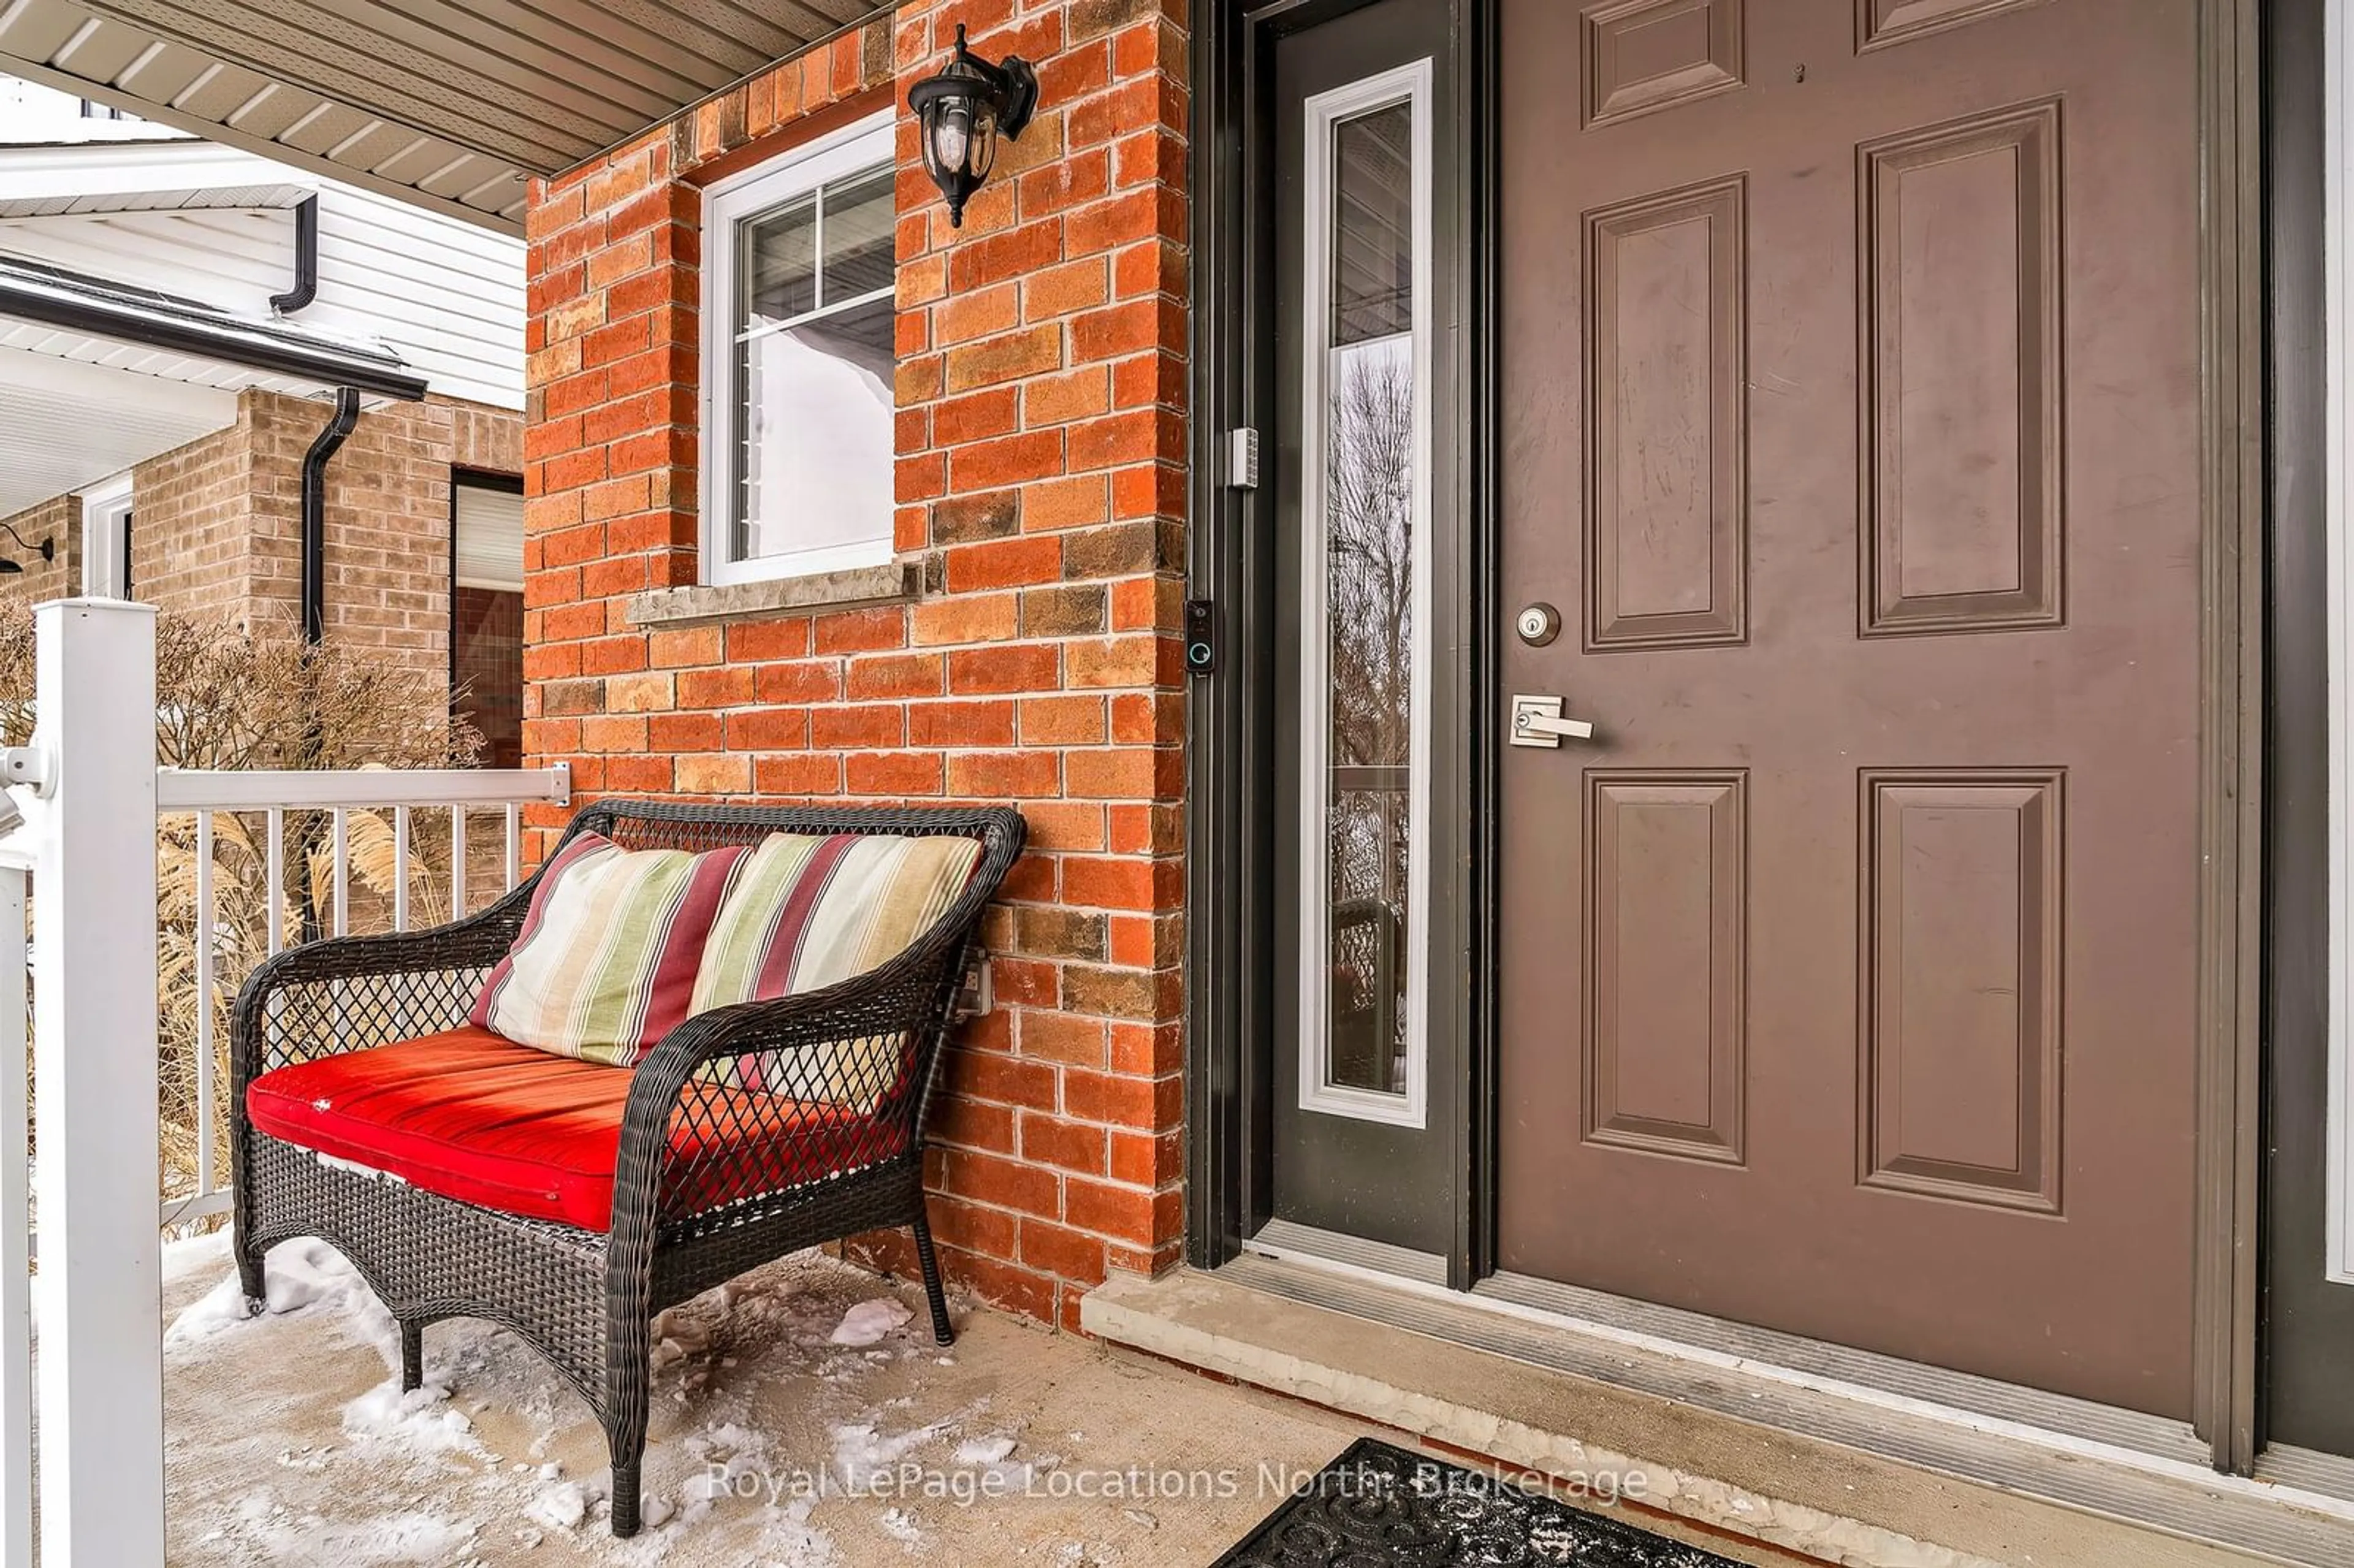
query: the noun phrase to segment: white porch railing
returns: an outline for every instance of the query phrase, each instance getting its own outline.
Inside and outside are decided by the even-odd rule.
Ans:
[[[214,772],[156,768],[154,611],[115,600],[63,600],[36,609],[38,732],[32,746],[0,754],[0,770],[26,820],[0,846],[0,1568],[31,1568],[36,1552],[34,1440],[39,1431],[37,1554],[44,1568],[161,1568],[164,1545],[159,1236],[163,1228],[223,1212],[232,1196],[217,1163],[217,997],[243,977],[223,974],[217,840],[224,816],[250,845],[249,819],[261,819],[260,893],[266,957],[287,946],[288,824],[324,821],[326,890],[307,899],[311,935],[343,934],[352,927],[354,821],[363,812],[390,832],[390,887],[376,876],[379,921],[408,930],[414,910],[413,841],[419,820],[449,823],[448,912],[473,907],[488,879],[469,878],[469,845],[490,812],[501,818],[496,888],[512,888],[521,874],[521,807],[570,799],[566,769]],[[193,819],[196,1123],[193,1190],[158,1201],[158,927],[143,912],[157,904],[161,825]],[[316,893],[313,845],[297,871]],[[32,1062],[27,1083],[28,957]]]
[[[501,816],[497,892],[513,889],[521,874],[521,809],[525,803],[569,800],[569,771],[561,766],[546,769],[157,770],[155,808],[159,817],[194,815],[195,944],[196,1109],[195,1189],[161,1200],[162,1223],[168,1227],[222,1213],[231,1195],[217,1171],[217,1117],[216,1012],[220,923],[216,895],[217,814],[259,814],[263,820],[266,956],[273,957],[286,947],[285,853],[288,813],[324,814],[329,821],[330,874],[326,935],[347,935],[351,928],[352,816],[355,811],[390,812],[391,857],[398,873],[390,893],[389,929],[405,932],[412,927],[414,818],[419,810],[446,816],[449,837],[449,914],[465,912],[480,884],[470,876],[470,844],[477,814],[494,810]]]
[[[33,1425],[35,1405],[31,1377],[31,1247],[27,1012],[29,1005],[27,916],[32,860],[12,844],[0,844],[0,1499],[5,1499],[5,1516],[0,1516],[0,1563],[8,1568],[29,1568],[33,1562]]]

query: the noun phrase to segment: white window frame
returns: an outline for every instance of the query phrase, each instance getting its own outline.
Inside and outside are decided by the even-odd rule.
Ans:
[[[84,597],[128,599],[130,586],[121,580],[128,526],[133,511],[133,473],[125,471],[77,493],[80,504],[81,571],[79,590]]]
[[[1309,98],[1306,103],[1303,249],[1300,714],[1310,716],[1301,734],[1299,1104],[1303,1110],[1416,1128],[1427,1126],[1431,718],[1432,492],[1432,61],[1426,58]],[[1324,453],[1331,326],[1330,236],[1334,132],[1341,122],[1402,102],[1411,103],[1414,438],[1412,518],[1410,712],[1405,1008],[1407,1047],[1405,1093],[1391,1094],[1331,1084],[1329,1077],[1331,931],[1329,786],[1330,719]]]
[[[774,580],[888,563],[895,554],[888,516],[878,540],[736,559],[730,556],[736,500],[731,478],[740,416],[734,393],[735,303],[737,293],[736,226],[831,182],[895,161],[894,111],[885,109],[709,186],[703,196],[704,261],[701,313],[699,539],[701,581],[713,585]],[[887,287],[861,297],[862,301],[885,297],[894,291]],[[828,311],[856,301],[828,303]]]
[[[2328,741],[2328,966],[2326,1277],[2335,1284],[2354,1285],[2354,488],[2346,469],[2354,457],[2354,260],[2342,238],[2354,217],[2354,32],[2343,4],[2325,6],[2325,340],[2326,406],[2325,512]]]

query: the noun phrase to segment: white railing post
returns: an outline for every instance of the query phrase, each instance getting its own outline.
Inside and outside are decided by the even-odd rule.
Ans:
[[[30,1256],[32,1215],[28,1185],[27,990],[27,870],[19,863],[0,861],[0,1568],[33,1568],[33,1398],[30,1343]]]
[[[40,926],[34,954],[37,1185],[41,1241],[37,1279],[41,1559],[54,1568],[160,1568],[164,1557],[160,1269],[156,1184],[159,1130],[154,927],[143,915],[157,899],[154,620],[153,609],[115,600],[69,599],[36,609],[37,752],[46,754],[46,798],[25,802],[37,849],[33,902]]]

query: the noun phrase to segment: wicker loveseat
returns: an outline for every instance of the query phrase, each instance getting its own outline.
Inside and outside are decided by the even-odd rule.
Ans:
[[[935,1072],[980,916],[1023,845],[1023,820],[1007,809],[763,809],[606,800],[581,810],[555,853],[591,832],[625,850],[748,847],[772,835],[964,835],[979,844],[970,879],[911,945],[870,971],[803,993],[720,1007],[686,1017],[630,1069],[547,1056],[465,1026],[486,974],[516,940],[545,871],[487,910],[431,930],[321,941],[289,950],[257,970],[238,999],[233,1025],[235,1251],[246,1296],[261,1300],[263,1253],[276,1241],[317,1235],[342,1250],[400,1323],[403,1386],[419,1386],[424,1326],[461,1315],[504,1324],[537,1350],[598,1411],[611,1450],[611,1531],[635,1533],[649,1394],[649,1322],[656,1312],[790,1251],[880,1227],[912,1226],[938,1340],[952,1338],[924,1206],[920,1138]],[[311,1108],[346,1114],[341,1139],[262,1130],[249,1096],[283,1120]],[[467,1099],[493,1085],[525,1109],[473,1116]],[[381,1148],[354,1146],[348,1118],[376,1115]],[[419,1109],[420,1085],[441,1098]]]

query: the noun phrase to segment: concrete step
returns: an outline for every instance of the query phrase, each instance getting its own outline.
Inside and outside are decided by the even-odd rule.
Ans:
[[[2354,1505],[2265,1483],[2225,1478],[2179,1459],[2052,1434],[2035,1434],[1962,1410],[1942,1411],[1653,1348],[1457,1297],[1289,1261],[1247,1256],[1214,1272],[1182,1271],[1154,1281],[1118,1277],[1082,1301],[1081,1326],[1105,1340],[1399,1429],[1435,1445],[1576,1483],[1617,1477],[1636,1507],[1774,1550],[1866,1568],[2211,1568],[2263,1563],[2323,1568],[2354,1565]]]

